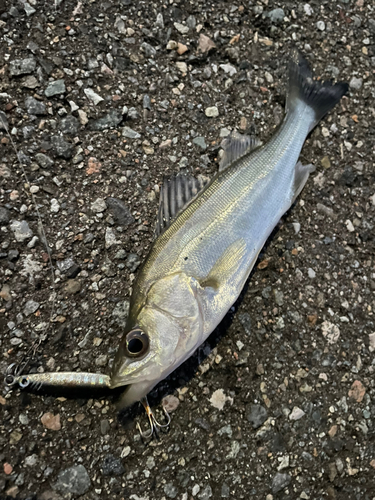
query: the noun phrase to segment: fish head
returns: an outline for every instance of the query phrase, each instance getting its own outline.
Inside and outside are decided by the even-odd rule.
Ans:
[[[155,385],[169,374],[191,354],[191,346],[196,347],[200,342],[200,314],[196,299],[187,283],[178,278],[157,283],[149,292],[147,301],[138,311],[136,317],[130,316],[129,323],[120,343],[114,362],[111,378],[111,388],[127,386],[120,402],[120,407],[127,407],[144,397]]]

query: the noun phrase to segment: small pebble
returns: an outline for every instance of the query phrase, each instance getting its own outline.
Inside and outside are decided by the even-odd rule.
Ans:
[[[41,417],[41,421],[44,427],[50,430],[58,431],[61,429],[60,416],[59,414],[55,415],[51,412],[47,412]]]
[[[60,79],[49,83],[44,93],[48,97],[52,97],[58,95],[63,94],[66,92],[65,81],[62,79]]]
[[[83,90],[86,96],[87,96],[89,100],[93,102],[94,105],[97,105],[104,100],[102,97],[91,89],[89,88],[87,88]]]
[[[205,113],[207,117],[215,117],[219,116],[219,111],[217,107],[216,106],[212,106],[205,109]]]
[[[350,88],[354,90],[360,90],[362,86],[363,82],[363,79],[361,78],[356,77],[352,77],[349,83]]]

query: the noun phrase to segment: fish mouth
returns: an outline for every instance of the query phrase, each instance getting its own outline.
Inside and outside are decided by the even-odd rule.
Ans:
[[[124,377],[118,376],[111,378],[111,389],[115,389],[120,387],[124,387],[125,390],[130,387],[131,384],[130,384],[128,380],[124,380]]]

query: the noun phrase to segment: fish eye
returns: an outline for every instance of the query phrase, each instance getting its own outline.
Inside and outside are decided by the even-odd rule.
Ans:
[[[149,339],[147,335],[143,331],[139,329],[135,329],[130,331],[126,337],[126,353],[128,357],[137,358],[143,356],[147,352],[149,345]]]

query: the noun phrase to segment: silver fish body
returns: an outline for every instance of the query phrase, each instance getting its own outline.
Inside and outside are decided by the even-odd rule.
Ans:
[[[127,329],[116,357],[112,377],[113,387],[130,384],[123,396],[122,404],[126,406],[139,399],[189,357],[215,328],[238,297],[263,245],[283,214],[287,211],[307,181],[312,165],[302,166],[298,159],[306,137],[326,112],[338,102],[347,89],[346,84],[318,84],[312,80],[306,63],[298,54],[294,54],[290,70],[290,84],[287,102],[287,115],[280,128],[265,145],[243,154],[239,137],[229,148],[228,157],[233,156],[233,148],[240,153],[231,163],[226,165],[198,195],[176,216],[172,222],[156,240],[134,286]],[[129,358],[127,334],[137,327],[149,336],[148,353],[139,359]]]

